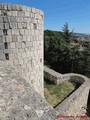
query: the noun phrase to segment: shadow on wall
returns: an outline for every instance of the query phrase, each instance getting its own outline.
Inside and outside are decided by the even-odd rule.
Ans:
[[[89,92],[87,104],[87,116],[90,117],[90,89]]]

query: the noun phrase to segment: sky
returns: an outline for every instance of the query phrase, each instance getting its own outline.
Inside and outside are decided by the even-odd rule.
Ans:
[[[66,22],[68,23],[69,27],[70,30],[74,30],[74,32],[83,33],[90,33],[90,0],[0,0],[0,4],[9,3],[15,4],[24,5],[31,7],[34,7],[40,9],[44,11],[44,29],[54,30],[57,31],[61,31],[63,26]]]

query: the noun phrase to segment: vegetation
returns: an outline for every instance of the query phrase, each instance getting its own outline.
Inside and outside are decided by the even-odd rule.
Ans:
[[[44,91],[45,97],[46,99],[49,103],[50,104],[54,107],[66,97],[69,95],[67,94],[69,94],[74,90],[78,87],[77,86],[76,83],[72,83],[68,81],[66,81],[58,85],[54,85],[54,84],[48,81],[45,81],[45,85],[43,86],[45,86]]]
[[[73,32],[74,31],[70,32],[69,30],[67,22],[62,29],[62,32],[58,32],[49,30],[45,30],[44,39],[44,52],[45,58],[44,56],[45,63],[46,61],[49,66],[50,64],[50,67],[58,72],[63,73],[70,73],[70,72],[83,74],[88,76],[89,78],[90,76],[90,42],[80,41],[78,41],[75,37],[74,39]],[[80,47],[81,46],[85,46],[81,48],[83,48],[83,50],[82,51]]]

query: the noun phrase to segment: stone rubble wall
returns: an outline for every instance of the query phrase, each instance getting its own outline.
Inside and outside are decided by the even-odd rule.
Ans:
[[[5,4],[0,4],[0,60],[5,60],[10,61],[11,65],[16,66],[17,70],[19,70],[22,77],[26,79],[32,86],[34,86],[37,91],[43,96],[43,26],[44,18],[43,11],[39,10],[40,9],[31,8],[24,6]]]
[[[65,81],[71,81],[76,82],[81,84],[81,86],[77,89],[68,97],[55,108],[56,111],[60,113],[60,115],[64,115],[65,117],[65,115],[69,116],[73,115],[73,116],[85,114],[87,106],[88,99],[90,87],[90,79],[85,76],[78,74],[71,73],[67,74],[60,74],[57,72],[45,66],[44,69],[44,77],[49,80],[56,84],[59,84]]]

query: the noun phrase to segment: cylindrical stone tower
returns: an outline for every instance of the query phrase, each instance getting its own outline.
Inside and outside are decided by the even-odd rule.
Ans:
[[[11,65],[16,66],[16,67],[20,72],[23,78],[25,78],[36,90],[38,92],[43,96],[43,20],[43,12],[40,10],[34,8],[30,8],[25,6],[11,5],[7,4],[4,4],[0,5],[0,59],[3,60],[10,61]]]

